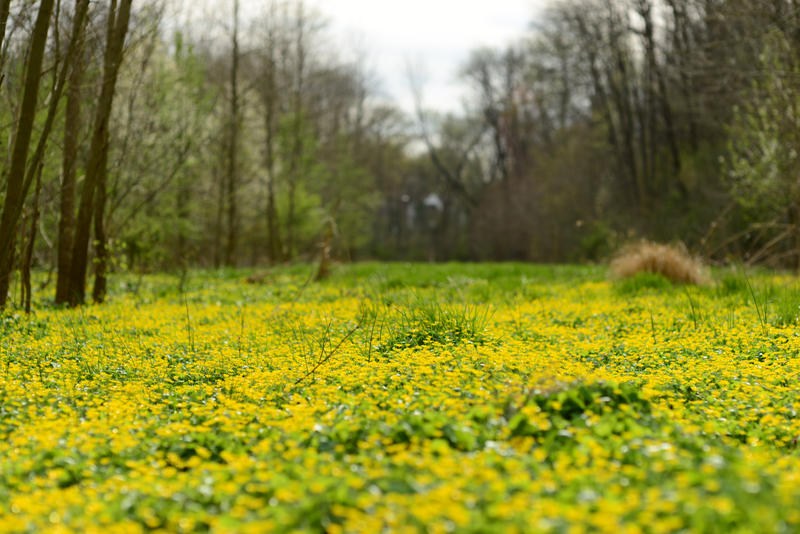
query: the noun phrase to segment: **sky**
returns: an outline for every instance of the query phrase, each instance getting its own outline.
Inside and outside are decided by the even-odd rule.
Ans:
[[[376,72],[382,91],[403,109],[409,112],[413,111],[413,97],[409,81],[409,67],[421,84],[425,107],[443,112],[460,110],[464,89],[457,79],[458,70],[467,59],[471,50],[481,46],[503,46],[522,36],[528,28],[543,0],[313,0],[308,3],[315,6],[331,21],[329,27],[338,40],[345,45],[359,46],[367,51],[367,64]]]

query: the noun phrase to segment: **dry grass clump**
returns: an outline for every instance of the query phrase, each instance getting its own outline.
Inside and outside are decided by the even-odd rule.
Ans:
[[[684,246],[679,246],[655,243],[647,241],[642,241],[638,243],[627,246],[620,250],[610,263],[611,272],[615,277],[622,278],[631,277],[639,273],[647,273],[660,274],[674,283],[705,285],[710,281],[705,267],[699,259],[690,255]]]

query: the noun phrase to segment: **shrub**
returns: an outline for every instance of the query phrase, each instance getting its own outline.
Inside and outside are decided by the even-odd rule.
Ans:
[[[661,275],[674,283],[701,285],[708,283],[709,279],[705,268],[699,259],[690,255],[685,247],[642,241],[637,244],[625,247],[615,256],[610,265],[613,276],[620,278],[632,277],[640,273],[649,273]]]

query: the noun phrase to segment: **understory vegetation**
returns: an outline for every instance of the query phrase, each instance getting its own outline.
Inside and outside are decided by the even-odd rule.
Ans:
[[[794,277],[759,272],[717,271],[708,287],[674,286],[654,273],[611,282],[604,268],[590,266],[361,264],[335,267],[329,280],[310,284],[311,266],[280,267],[269,271],[269,284],[246,284],[247,271],[191,272],[182,279],[165,275],[114,278],[107,304],[55,310],[42,301],[31,315],[6,312],[0,319],[0,532],[366,532],[796,532],[800,527],[800,424],[795,386],[800,372],[798,321],[800,290]]]

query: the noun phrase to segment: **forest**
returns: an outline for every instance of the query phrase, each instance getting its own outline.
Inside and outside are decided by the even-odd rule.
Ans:
[[[191,268],[256,267],[317,259],[323,250],[337,260],[597,262],[633,238],[679,241],[712,263],[739,262],[789,268],[800,267],[800,94],[796,90],[800,68],[800,11],[793,0],[553,0],[532,18],[526,35],[498,49],[475,48],[458,72],[466,96],[461,112],[443,113],[424,107],[424,87],[418,87],[416,112],[408,113],[382,95],[365,59],[367,53],[337,44],[328,27],[327,14],[301,0],[268,0],[244,14],[238,0],[220,2],[211,18],[189,17],[168,0],[40,0],[0,0],[0,306],[30,307],[34,291],[47,301],[74,306],[90,299],[103,302],[111,272],[184,272]]]

